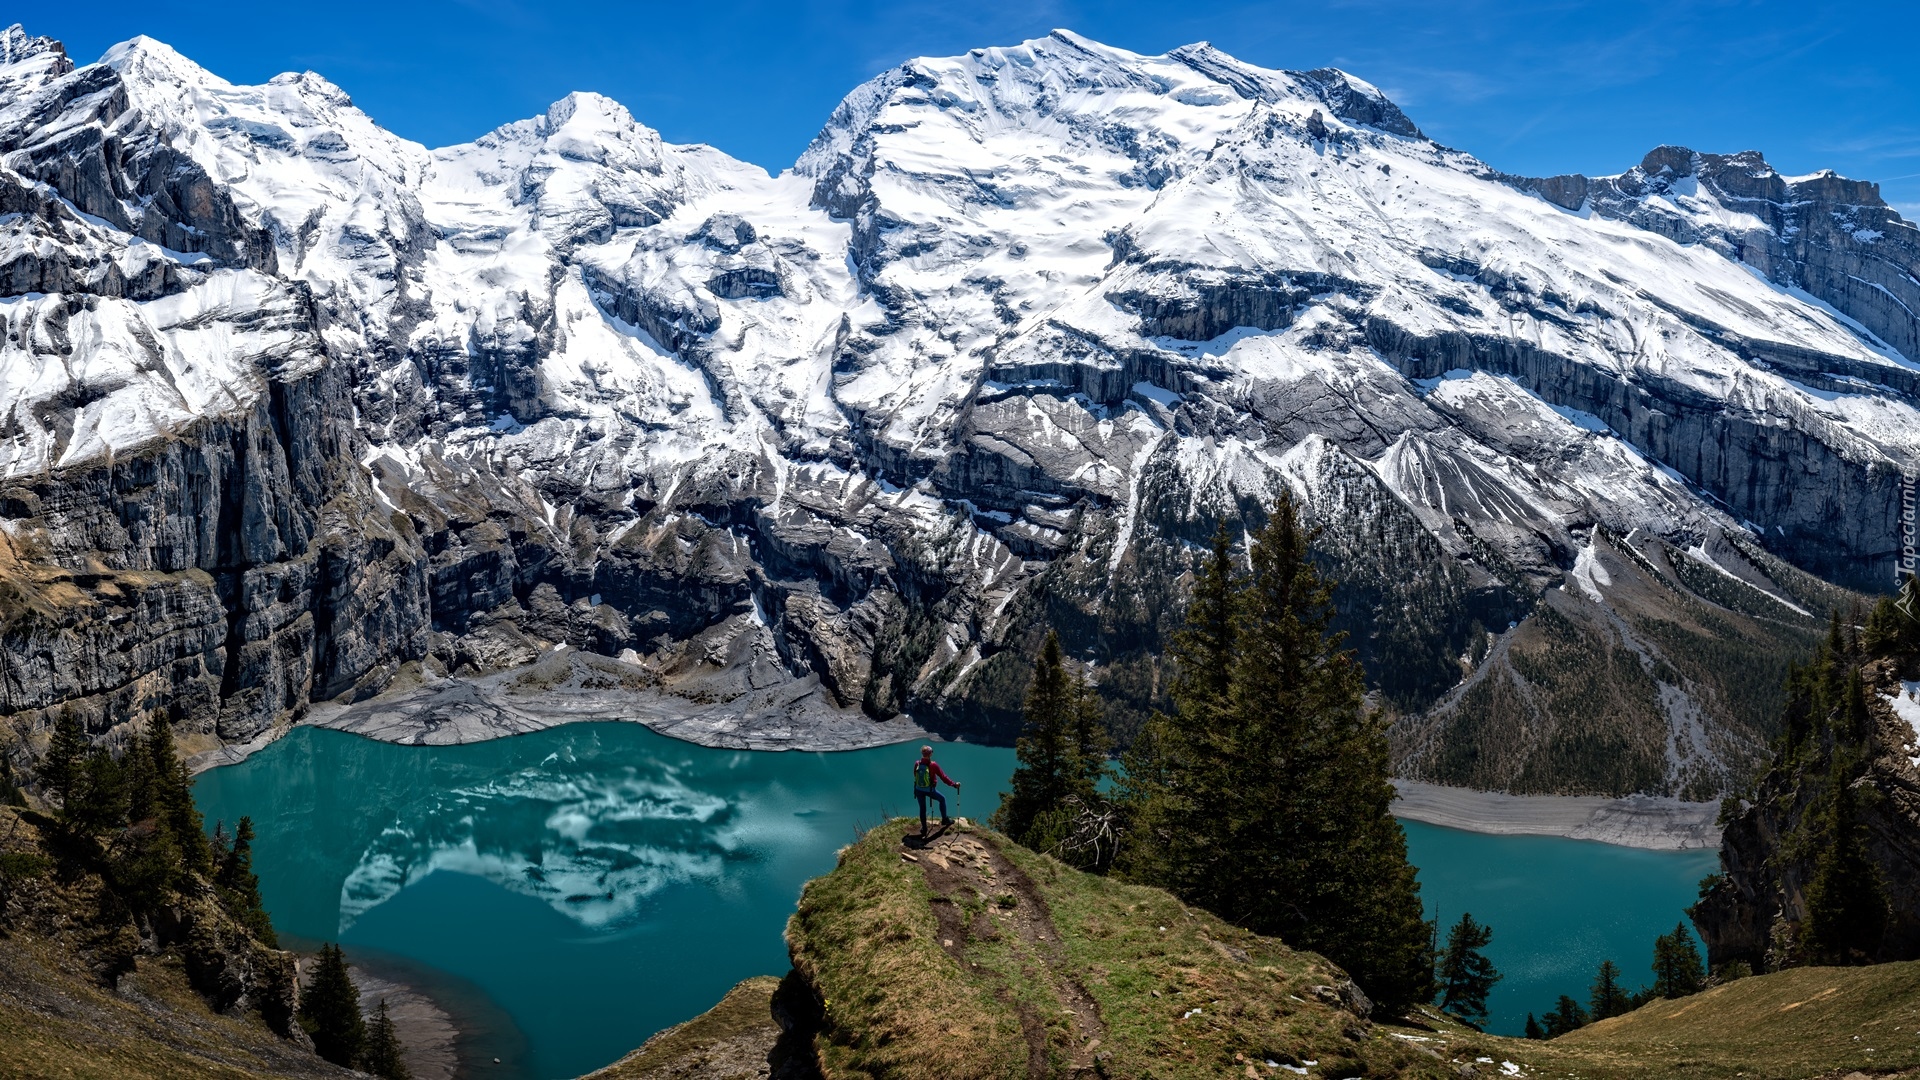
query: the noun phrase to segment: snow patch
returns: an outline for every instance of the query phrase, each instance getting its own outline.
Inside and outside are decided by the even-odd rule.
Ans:
[[[1592,540],[1580,550],[1569,579],[1588,599],[1596,603],[1605,603],[1601,589],[1612,586],[1610,576],[1597,557],[1597,540]]]
[[[1912,745],[1916,750],[1920,750],[1920,682],[1906,681],[1901,684],[1901,690],[1886,699],[1898,718],[1907,724],[1914,737]],[[1916,769],[1920,769],[1920,753],[1916,753],[1910,759]]]

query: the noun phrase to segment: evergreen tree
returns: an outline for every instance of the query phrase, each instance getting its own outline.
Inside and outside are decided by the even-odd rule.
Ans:
[[[1570,1032],[1586,1025],[1589,1020],[1587,1013],[1570,995],[1560,995],[1555,1008],[1544,1017],[1545,1037],[1552,1038]]]
[[[1786,682],[1787,702],[1784,712],[1782,741],[1785,759],[1791,760],[1810,743],[1818,720],[1825,713],[1819,698],[1819,683],[1814,674],[1817,668],[1817,660],[1813,666],[1790,663]]]
[[[231,845],[221,852],[215,880],[235,914],[261,942],[272,948],[278,948],[277,937],[260,896],[257,876],[251,869],[251,846],[255,835],[250,817],[244,816],[239,819]]]
[[[1841,763],[1836,762],[1829,783],[1829,803],[1825,816],[1824,837],[1806,893],[1807,917],[1803,938],[1808,957],[1820,963],[1847,964],[1871,962],[1877,953],[1888,918],[1888,899],[1878,871],[1866,849],[1866,830],[1859,818],[1856,794]]]
[[[338,946],[328,942],[320,951],[309,983],[301,992],[299,1004],[299,1022],[312,1038],[316,1052],[326,1060],[346,1068],[353,1068],[365,1052],[367,1035],[358,996],[342,952]]]
[[[65,706],[61,711],[55,723],[48,747],[37,769],[37,775],[43,789],[59,801],[63,817],[67,812],[75,791],[80,784],[91,744],[81,723],[71,706]]]
[[[150,818],[133,824],[118,835],[110,847],[105,873],[114,890],[131,913],[136,915],[154,912],[166,904],[171,894],[185,883],[179,848],[167,828]]]
[[[1104,706],[1096,688],[1082,675],[1074,679],[1075,705],[1073,713],[1072,735],[1079,768],[1074,780],[1075,792],[1089,805],[1100,799],[1100,784],[1110,776],[1109,757],[1113,742],[1108,732]]]
[[[95,746],[87,751],[63,805],[62,818],[80,835],[96,836],[118,827],[124,822],[127,804],[121,768],[109,751],[103,747]]]
[[[1450,931],[1447,946],[1442,953],[1436,974],[1440,992],[1440,1008],[1469,1022],[1484,1022],[1487,1016],[1486,999],[1492,987],[1502,977],[1481,951],[1491,942],[1491,927],[1477,924],[1467,912]]]
[[[1179,717],[1159,717],[1149,725],[1152,754],[1134,788],[1145,801],[1134,840],[1152,852],[1135,863],[1189,901],[1248,927],[1327,956],[1355,976],[1385,1011],[1394,1012],[1433,996],[1433,956],[1403,833],[1388,811],[1391,798],[1386,741],[1380,719],[1363,709],[1364,679],[1354,656],[1331,631],[1331,586],[1315,568],[1290,495],[1283,494],[1249,551],[1249,571],[1236,581],[1232,571],[1230,537],[1222,527],[1198,582],[1186,629],[1172,643],[1177,672],[1170,688]]]
[[[1904,580],[1898,592],[1898,598],[1882,597],[1868,616],[1862,639],[1863,652],[1869,657],[1904,656],[1920,653],[1920,612],[1920,579],[1910,574]]]
[[[1849,669],[1842,693],[1841,710],[1837,720],[1837,733],[1844,742],[1854,745],[1865,744],[1871,733],[1871,720],[1867,708],[1860,668],[1856,666]]]
[[[137,737],[121,759],[122,778],[127,800],[127,818],[132,823],[147,822],[161,829],[170,829],[158,808],[158,791],[152,757],[143,738]]]
[[[1824,715],[1835,705],[1842,701],[1846,674],[1850,667],[1846,636],[1838,607],[1830,610],[1829,628],[1826,640],[1818,650],[1816,661],[1818,669],[1820,714]]]
[[[1620,969],[1611,959],[1602,961],[1590,990],[1589,1012],[1592,1020],[1597,1021],[1624,1014],[1632,1009],[1631,995],[1620,985]]]
[[[1526,1017],[1524,1031],[1524,1037],[1531,1040],[1543,1040],[1548,1036],[1533,1013],[1529,1012]]]
[[[1217,526],[1187,609],[1185,626],[1171,636],[1169,651],[1172,669],[1169,690],[1176,714],[1152,716],[1126,758],[1121,791],[1129,819],[1129,841],[1119,863],[1132,877],[1161,884],[1184,896],[1199,897],[1233,859],[1228,797],[1232,779],[1228,771],[1236,753],[1231,740],[1230,699],[1235,638],[1232,536],[1224,519]]]
[[[1083,687],[1066,668],[1056,632],[1047,633],[1023,706],[1023,734],[1016,740],[1017,767],[1011,779],[1011,789],[992,816],[989,823],[1018,842],[1034,847],[1036,821],[1061,807],[1068,796],[1083,794],[1084,765],[1076,738],[1083,708]]]
[[[386,1000],[382,998],[379,1002],[376,1014],[367,1026],[366,1048],[362,1060],[363,1071],[385,1080],[410,1080],[411,1075],[403,1056],[403,1048],[389,1014]]]
[[[1657,937],[1654,946],[1652,966],[1655,979],[1649,991],[1651,998],[1677,998],[1697,993],[1704,985],[1706,974],[1704,962],[1685,925],[1681,922],[1672,933]]]
[[[184,869],[209,875],[213,869],[202,817],[193,800],[191,775],[176,753],[170,722],[158,714],[149,719],[146,736],[138,749],[144,752],[151,785],[151,813],[170,833],[179,850]]]

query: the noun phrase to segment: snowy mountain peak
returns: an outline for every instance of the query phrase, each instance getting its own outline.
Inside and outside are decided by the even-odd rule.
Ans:
[[[269,86],[293,88],[303,97],[324,102],[337,108],[354,108],[354,103],[345,90],[318,73],[309,70],[300,72],[286,72],[275,76],[268,82]]]
[[[37,57],[56,56],[64,60],[65,56],[64,46],[54,39],[29,35],[21,24],[15,23],[0,31],[0,66],[15,64]]]
[[[304,408],[326,429],[272,455],[330,462],[306,512],[244,511],[307,530],[267,554],[195,554],[108,507],[68,535],[75,564],[252,574],[277,560],[340,578],[273,591],[223,584],[208,624],[254,634],[266,614],[220,608],[275,594],[288,626],[327,627],[334,644],[288,640],[261,655],[314,655],[313,695],[331,697],[412,659],[477,671],[556,643],[642,656],[662,680],[721,701],[802,674],[836,705],[998,722],[1038,605],[1064,605],[1122,687],[1161,685],[1153,657],[1196,543],[1290,488],[1325,525],[1363,656],[1396,708],[1445,710],[1464,669],[1539,605],[1652,605],[1619,625],[1671,625],[1668,584],[1783,626],[1829,603],[1796,565],[1839,582],[1876,582],[1892,556],[1896,477],[1920,464],[1920,235],[1866,185],[1829,174],[1783,178],[1759,156],[1662,147],[1619,177],[1514,178],[1427,139],[1378,87],[1338,69],[1263,70],[1201,42],[1150,57],[1060,31],[1024,43],[902,63],[847,94],[791,171],[774,176],[707,146],[671,145],[610,98],[582,91],[470,142],[431,150],[379,128],[339,87],[310,72],[239,87],[142,38],[74,71],[17,32],[0,45],[0,472],[54,506],[90,505],[142,455],[266,445]],[[1654,666],[1658,643],[1635,639],[1640,746],[1711,712],[1734,757],[1747,745],[1709,673]],[[418,635],[383,645],[380,617],[347,606],[363,550],[397,562]],[[252,721],[286,704],[303,675],[216,675],[208,692]],[[1675,791],[1712,775],[1664,763],[1644,783]],[[184,501],[226,488],[197,463]],[[1558,705],[1514,729],[1554,731]]]
[[[165,43],[145,35],[139,35],[110,47],[97,62],[123,75],[148,83],[167,85],[200,85],[225,87],[227,83]]]

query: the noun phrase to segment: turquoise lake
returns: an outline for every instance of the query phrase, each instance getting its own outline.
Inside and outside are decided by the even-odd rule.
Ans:
[[[202,773],[195,792],[209,824],[249,814],[257,826],[256,867],[274,924],[292,946],[339,940],[352,961],[408,979],[448,1006],[470,1032],[461,1048],[476,1077],[568,1078],[609,1063],[656,1031],[705,1010],[742,977],[787,971],[782,931],[804,881],[832,869],[834,853],[862,828],[913,810],[909,772],[914,746],[819,754],[731,751],[694,746],[628,723],[591,723],[457,747],[402,747],[315,728],[299,728],[243,763]],[[1428,908],[1450,924],[1464,909],[1495,929],[1489,956],[1506,976],[1491,995],[1492,1031],[1517,1035],[1526,1012],[1544,1013],[1561,992],[1583,1000],[1599,961],[1616,959],[1631,986],[1647,981],[1652,939],[1681,920],[1699,879],[1718,867],[1713,852],[1653,852],[1550,838],[1489,836],[1407,822],[1407,834]],[[952,811],[985,818],[1015,763],[1011,749],[944,743],[935,756],[965,786]]]

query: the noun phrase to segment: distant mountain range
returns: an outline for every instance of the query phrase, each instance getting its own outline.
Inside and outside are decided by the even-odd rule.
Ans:
[[[147,37],[77,68],[56,42],[13,28],[0,38],[0,711],[27,722],[73,706],[101,733],[143,708],[175,707],[185,728],[244,740],[317,702],[530,661],[557,643],[630,660],[667,690],[707,703],[784,685],[811,701],[979,738],[1011,738],[1037,627],[1049,621],[1095,670],[1123,738],[1162,697],[1161,641],[1179,619],[1183,575],[1217,522],[1255,518],[1282,488],[1304,499],[1380,704],[1392,712],[1402,774],[1503,790],[1717,795],[1760,759],[1785,671],[1849,594],[1892,585],[1903,476],[1920,467],[1920,234],[1862,181],[1778,175],[1756,152],[1725,156],[1666,146],[1618,177],[1517,178],[1430,140],[1380,91],[1343,71],[1264,71],[1201,44],[1144,57],[1069,34],[902,65],[852,91],[793,168],[775,177],[706,146],[670,146],[610,99],[579,93],[468,144],[432,150],[385,132],[313,72],[235,87]]]

